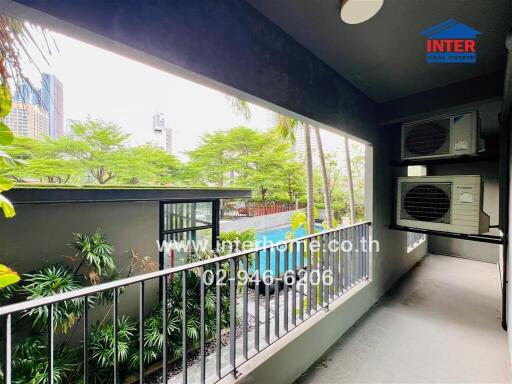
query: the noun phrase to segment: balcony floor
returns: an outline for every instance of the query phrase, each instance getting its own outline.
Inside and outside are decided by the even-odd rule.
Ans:
[[[496,265],[487,263],[430,254],[415,268],[350,330],[346,333],[316,365],[308,370],[297,382],[301,384],[320,383],[500,383],[509,383],[509,365],[506,333],[501,329],[499,285]]]

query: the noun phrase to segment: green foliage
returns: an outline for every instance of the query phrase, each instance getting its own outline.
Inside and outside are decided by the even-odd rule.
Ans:
[[[0,123],[0,145],[8,145],[13,141],[14,137],[13,133],[7,125],[1,122]]]
[[[44,384],[48,383],[48,370],[47,349],[46,344],[38,337],[30,336],[25,338],[15,346],[13,353],[12,367],[13,373],[13,384]],[[76,370],[77,362],[80,358],[77,352],[64,344],[61,344],[54,349],[54,373],[53,380],[54,384],[65,384],[70,376]]]
[[[237,230],[222,232],[219,235],[219,241],[220,245],[219,254],[224,255],[249,249],[254,248],[256,241],[256,231],[252,229],[248,229],[240,232],[235,231]]]
[[[11,110],[12,102],[12,98],[11,93],[7,84],[1,84],[0,87],[0,118],[3,118],[7,116]],[[0,135],[0,144],[2,144],[1,133]],[[2,129],[0,127],[0,133]]]
[[[0,264],[0,289],[4,288],[10,285],[17,283],[20,279],[19,275],[13,270],[2,264]]]
[[[23,275],[23,284],[17,289],[19,294],[29,300],[50,296],[61,293],[69,292],[84,287],[83,282],[77,278],[69,267],[62,265],[53,265],[55,266],[46,267],[35,273]],[[55,330],[62,333],[66,333],[70,328],[78,320],[82,313],[83,307],[83,299],[77,298],[53,304],[54,324]],[[39,330],[43,330],[47,328],[48,314],[48,306],[44,306],[28,311],[24,316],[29,317],[32,322],[32,327]]]
[[[306,231],[306,233],[309,233],[309,230],[307,222],[307,216],[305,212],[301,211],[297,211],[292,214],[291,219],[291,230],[296,231],[302,227],[304,227]],[[314,209],[314,219],[316,220],[318,217],[318,210],[315,206]]]
[[[106,242],[106,236],[98,229],[91,235],[88,234],[74,233],[74,240],[72,244],[76,251],[75,257],[78,262],[78,265],[75,270],[75,274],[81,270],[82,268],[86,270],[85,275],[88,280],[93,283],[96,283],[100,281],[102,277],[111,277],[115,269],[115,265],[112,256],[114,250],[113,246]]]
[[[38,141],[28,138],[16,138],[7,149],[8,154],[14,158],[27,160],[24,168],[13,168],[3,172],[5,176],[20,182],[36,179],[48,183],[66,183],[72,181],[84,182],[85,177],[90,177],[99,184],[105,184],[110,183],[114,180],[120,183],[138,184],[142,182],[160,184],[175,181],[181,163],[173,156],[158,148],[149,145],[127,148],[128,135],[122,132],[121,128],[115,124],[99,120],[88,119],[84,121],[73,121],[70,126],[71,134],[57,139],[46,138]]]
[[[114,332],[113,321],[105,323],[98,323],[92,327],[89,339],[89,345],[91,356],[92,365],[91,370],[93,377],[91,382],[98,383],[107,383],[112,381],[111,374],[114,363]],[[131,350],[136,342],[135,336],[137,329],[137,323],[125,316],[118,318],[118,331],[117,335],[118,339],[118,360],[121,365],[125,365],[128,361]]]
[[[13,183],[1,175],[5,169],[16,165],[16,161],[6,152],[4,146],[7,146],[11,144],[14,138],[13,134],[9,127],[2,122],[0,122],[0,209],[2,209],[3,213],[6,218],[11,218],[15,216],[15,211],[12,203],[1,193],[13,188]],[[0,86],[0,118],[5,117],[9,112],[11,108],[11,94],[9,89],[4,82],[6,80],[2,78],[2,83]]]
[[[302,183],[303,168],[297,160],[288,142],[280,137],[275,130],[262,132],[245,127],[236,127],[226,131],[217,131],[213,133],[204,135],[199,146],[188,154],[191,160],[183,169],[183,181],[188,183],[221,186],[235,186],[253,189],[257,197],[265,203],[284,193],[290,196],[290,200],[303,193],[304,187]]]

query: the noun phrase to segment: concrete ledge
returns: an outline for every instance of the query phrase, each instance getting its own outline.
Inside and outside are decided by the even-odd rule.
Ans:
[[[361,305],[360,298],[364,304],[371,300],[367,295],[373,282],[362,282],[331,304],[329,310],[316,313],[303,324],[292,330],[261,352],[239,367],[237,380],[231,376],[225,377],[220,383],[224,384],[233,383],[270,383],[275,384],[284,383],[288,384],[293,382],[310,366],[367,311],[368,307]]]

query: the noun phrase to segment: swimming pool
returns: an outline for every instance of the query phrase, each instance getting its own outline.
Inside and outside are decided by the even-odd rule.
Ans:
[[[260,247],[277,243],[286,239],[289,232],[293,233],[293,238],[297,238],[307,235],[304,226],[297,230],[293,231],[290,226],[286,226],[257,232],[256,239],[256,246]],[[272,248],[270,252],[270,260],[269,267],[267,267],[266,252],[260,252],[260,267],[259,270],[262,275],[266,270],[270,271],[272,276],[276,276],[276,249]],[[279,271],[281,275],[285,269],[285,264],[284,249],[279,256]],[[293,256],[292,252],[289,252],[288,259],[288,265],[290,269],[293,264]],[[296,260],[296,265],[300,266],[300,247],[297,251]],[[322,231],[323,227],[319,225],[315,226],[318,231]],[[252,271],[256,270],[256,266],[253,266]]]

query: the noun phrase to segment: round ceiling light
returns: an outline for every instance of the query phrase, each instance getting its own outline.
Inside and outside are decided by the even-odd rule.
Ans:
[[[368,20],[376,14],[381,8],[383,4],[384,0],[342,0],[340,16],[343,21],[348,24],[358,24]]]

